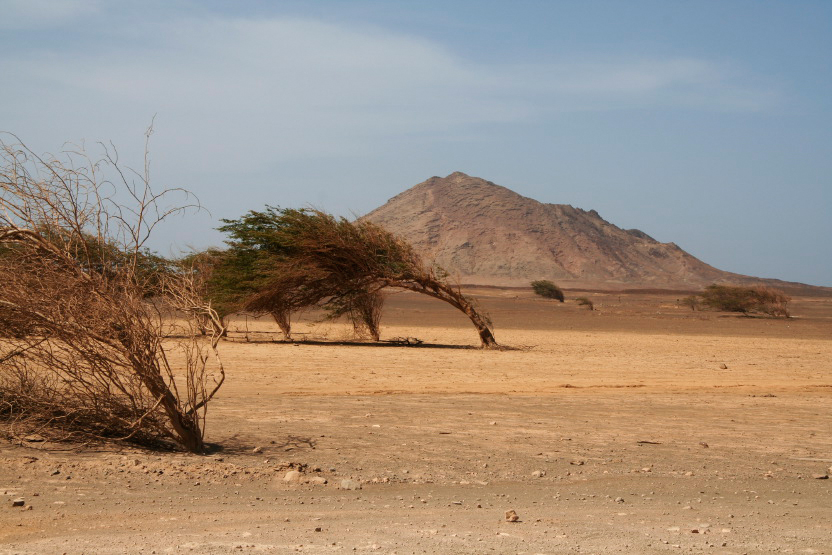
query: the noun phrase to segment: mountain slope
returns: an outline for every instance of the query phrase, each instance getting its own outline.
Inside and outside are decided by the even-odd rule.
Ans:
[[[398,195],[364,217],[411,241],[425,257],[459,277],[461,282],[488,285],[526,285],[534,279],[551,279],[564,286],[604,288],[652,288],[697,289],[714,282],[742,283],[761,280],[721,271],[693,257],[672,243],[660,243],[639,230],[624,230],[606,221],[595,210],[585,211],[568,205],[544,204],[482,179],[457,172],[444,178],[433,177]]]

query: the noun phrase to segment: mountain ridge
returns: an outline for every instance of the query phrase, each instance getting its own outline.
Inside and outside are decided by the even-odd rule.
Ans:
[[[542,203],[484,179],[456,172],[444,177],[434,176],[402,192],[363,217],[407,239],[426,258],[447,270],[464,284],[507,286],[523,286],[536,279],[550,279],[564,286],[604,289],[649,288],[697,290],[712,283],[763,283],[789,289],[816,288],[808,285],[754,277],[722,271],[692,256],[674,243],[661,243],[639,229],[624,230],[603,219],[596,210],[585,210],[564,204]]]

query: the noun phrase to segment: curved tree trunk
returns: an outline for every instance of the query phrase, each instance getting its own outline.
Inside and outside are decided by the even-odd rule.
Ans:
[[[363,314],[362,319],[364,324],[373,341],[377,342],[380,341],[380,331],[376,321],[369,315]]]
[[[492,331],[485,319],[462,294],[448,288],[445,292],[449,297],[440,296],[436,297],[444,300],[457,308],[467,315],[474,325],[478,333],[483,346],[487,348],[495,347],[498,345]]]
[[[118,339],[126,350],[131,364],[135,373],[153,397],[160,400],[160,405],[164,410],[180,444],[190,452],[198,454],[204,452],[204,444],[202,432],[198,420],[194,414],[185,414],[175,394],[165,382],[161,373],[152,340],[148,339],[144,342],[137,342],[127,336],[123,336]]]
[[[270,312],[271,315],[286,339],[291,341],[291,328],[290,313],[287,311],[279,310],[275,310]]]
[[[460,292],[443,283],[436,280],[426,280],[418,282],[392,282],[390,285],[430,296],[450,304],[465,314],[475,326],[484,348],[491,348],[499,346],[485,317],[478,312],[467,298]]]
[[[199,424],[195,417],[184,413],[171,390],[159,379],[152,378],[144,380],[144,384],[153,395],[159,395],[162,399],[161,403],[178,438],[181,445],[190,452],[200,454],[204,452],[204,443]]]
[[[374,341],[378,342],[380,339],[380,324],[381,314],[384,303],[384,298],[381,292],[377,290],[371,292],[367,292],[355,299],[355,306],[361,323],[366,329]],[[354,326],[356,315],[353,314]]]

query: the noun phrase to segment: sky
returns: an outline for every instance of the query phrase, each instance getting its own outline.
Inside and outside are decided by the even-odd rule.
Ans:
[[[832,2],[748,0],[651,1],[419,0],[222,1],[216,0],[0,0],[0,131],[13,132],[36,152],[59,152],[66,142],[83,143],[93,152],[98,141],[116,145],[123,165],[142,167],[145,129],[153,122],[150,144],[151,178],[155,187],[184,187],[197,195],[205,211],[169,222],[151,245],[163,255],[223,244],[219,221],[270,205],[286,207],[312,206],[344,216],[362,215],[423,180],[460,171],[495,182],[536,200],[596,210],[608,221],[623,228],[638,228],[662,242],[673,242],[717,269],[832,287]]]

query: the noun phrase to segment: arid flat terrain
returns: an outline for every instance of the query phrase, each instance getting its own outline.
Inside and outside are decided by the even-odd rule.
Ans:
[[[511,350],[481,351],[475,331],[464,317],[439,302],[405,293],[390,295],[382,324],[382,344],[352,342],[352,328],[342,323],[315,323],[314,314],[295,324],[297,343],[284,342],[271,321],[237,318],[221,351],[229,378],[208,413],[207,438],[215,447],[208,456],[153,452],[121,445],[81,445],[2,441],[0,445],[0,553],[726,553],[832,553],[832,478],[832,412],[832,298],[797,298],[790,319],[753,318],[684,309],[673,294],[568,293],[564,304],[533,297],[527,289],[472,289],[494,321],[497,340]],[[590,296],[597,310],[590,311],[569,299]],[[420,346],[393,345],[393,338],[419,338]],[[517,512],[518,522],[506,521],[509,509]],[[24,498],[24,507],[11,507],[15,498]]]

